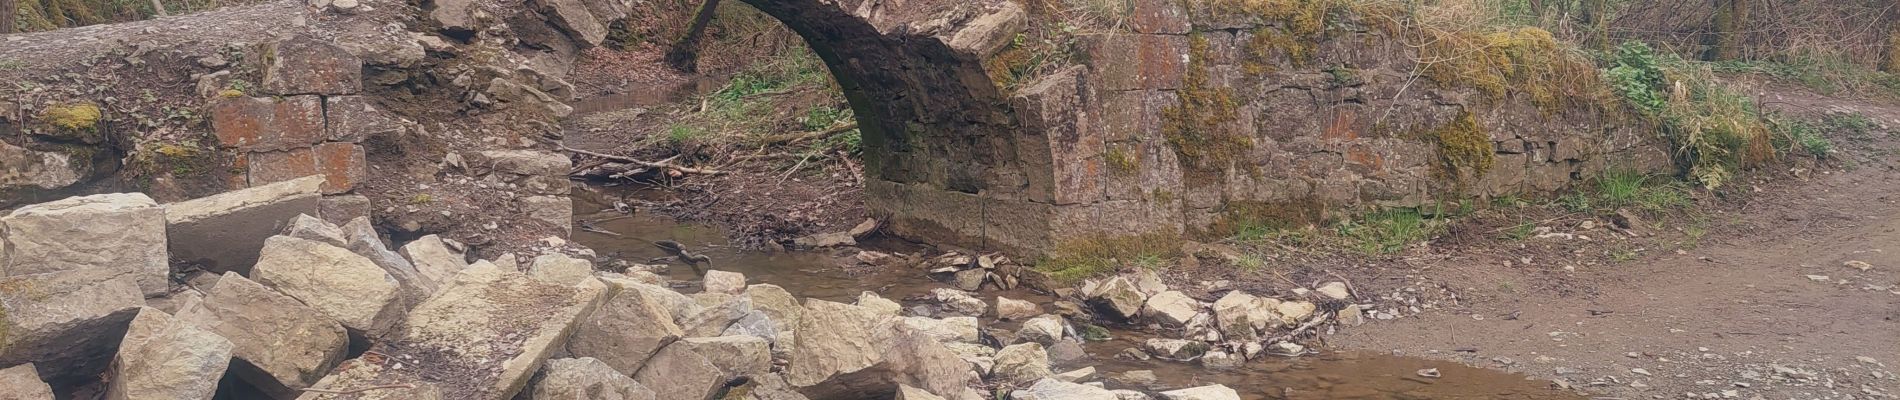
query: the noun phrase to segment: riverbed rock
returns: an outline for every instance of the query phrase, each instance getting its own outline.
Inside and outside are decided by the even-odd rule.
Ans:
[[[884,313],[864,307],[807,298],[797,326],[791,365],[786,374],[787,381],[805,395],[815,399],[852,398],[884,398],[892,395],[896,384],[902,383],[924,389],[932,393],[960,400],[973,398],[966,385],[977,377],[959,355],[931,337],[906,326]]]
[[[182,263],[195,265],[205,270],[217,273],[229,271],[249,274],[266,239],[278,233],[285,223],[302,214],[317,215],[321,196],[320,187],[324,180],[320,174],[296,179],[222,193],[206,197],[164,205],[171,259]]]
[[[1082,360],[1088,357],[1086,352],[1079,342],[1071,340],[1063,340],[1047,346],[1046,350],[1049,354],[1052,361],[1058,363],[1070,363]]]
[[[718,293],[734,295],[738,295],[743,294],[746,288],[746,279],[744,275],[739,273],[726,271],[714,270],[708,270],[703,278],[704,291],[710,293]]]
[[[1101,400],[1116,399],[1115,395],[1106,389],[1100,387],[1075,383],[1067,382],[1051,378],[1043,378],[1027,388],[1013,391],[1010,395],[1012,400]]]
[[[1059,316],[1045,314],[1025,321],[1016,332],[1018,342],[1032,342],[1050,346],[1063,339],[1064,326],[1066,322]]]
[[[1151,297],[1147,300],[1143,310],[1144,316],[1165,326],[1172,327],[1184,327],[1197,314],[1201,312],[1201,303],[1179,291],[1166,291]]]
[[[46,382],[42,381],[33,363],[25,363],[16,366],[0,369],[0,393],[6,393],[6,400],[51,400],[55,398],[50,386]]]
[[[1118,389],[1114,390],[1109,390],[1115,400],[1152,400],[1152,397],[1144,393],[1138,391],[1125,389]]]
[[[1213,304],[1215,322],[1221,332],[1228,340],[1247,341],[1255,340],[1268,329],[1281,323],[1275,312],[1278,300],[1258,297],[1239,291],[1230,291]]]
[[[1139,316],[1143,306],[1147,301],[1147,297],[1141,292],[1126,278],[1117,276],[1103,283],[1092,293],[1088,297],[1087,301],[1090,306],[1109,317],[1123,321],[1129,321]]]
[[[997,296],[995,309],[997,318],[1001,320],[1013,321],[1018,320],[1022,320],[1040,315],[1042,312],[1039,306],[1032,302],[1021,300],[1012,299],[1005,297]]]
[[[0,278],[0,335],[0,365],[12,365],[29,362],[35,363],[48,374],[40,377],[57,386],[97,376],[106,370],[118,342],[144,301],[135,274],[103,268],[87,268]]]
[[[858,244],[849,232],[840,231],[815,234],[795,238],[792,242],[796,248],[808,249],[848,246],[854,246]]]
[[[978,341],[978,322],[976,317],[952,317],[940,319],[913,316],[901,317],[900,321],[908,326],[945,343],[955,342],[974,343]]]
[[[164,210],[149,197],[139,193],[118,193],[74,197],[21,207],[0,218],[0,243],[5,243],[6,251],[0,251],[0,276],[13,276],[79,269],[105,269],[132,275],[145,296],[161,296],[169,291],[169,265]]]
[[[902,306],[896,302],[882,297],[870,291],[865,291],[860,293],[855,305],[869,309],[883,315],[896,316],[901,312]]]
[[[1201,364],[1203,368],[1215,370],[1220,370],[1238,368],[1244,360],[1240,355],[1231,353],[1224,351],[1216,350],[1204,353],[1200,359]]]
[[[1171,400],[1240,400],[1238,393],[1234,390],[1223,385],[1217,384],[1163,392],[1159,393],[1164,399]]]
[[[765,313],[775,324],[778,329],[782,331],[791,329],[796,326],[802,309],[797,300],[790,292],[778,286],[770,284],[755,284],[746,287],[742,294],[751,299],[753,308],[758,311]]]
[[[1143,342],[1143,346],[1148,353],[1160,358],[1177,361],[1188,361],[1199,357],[1209,349],[1208,345],[1202,342],[1190,340],[1162,338],[1152,338]]]
[[[379,371],[375,374],[336,374],[331,387],[357,387],[392,381],[413,382],[438,386],[444,399],[502,400],[514,397],[549,356],[563,344],[606,289],[602,286],[568,286],[541,282],[515,270],[504,270],[489,263],[477,263],[454,277],[437,295],[417,306],[404,322],[402,335],[376,347],[391,360],[433,360]]]
[[[968,291],[975,291],[980,289],[990,272],[987,270],[979,268],[975,268],[958,271],[952,274],[952,282],[958,289]]]
[[[533,278],[544,282],[572,286],[591,280],[593,276],[593,266],[591,262],[560,253],[551,253],[538,256],[532,260],[527,274]]]
[[[1287,325],[1296,325],[1301,323],[1311,316],[1317,310],[1317,306],[1313,303],[1304,301],[1284,301],[1279,303],[1275,310],[1281,319],[1282,324]]]
[[[1056,374],[1050,377],[1067,382],[1076,382],[1078,383],[1093,379],[1096,375],[1096,369],[1093,367],[1085,367]]]
[[[273,288],[329,316],[347,328],[376,335],[383,333],[400,319],[402,310],[397,300],[398,285],[395,279],[368,259],[342,248],[323,243],[286,236],[275,236],[266,241],[253,272],[257,282]]]
[[[278,398],[294,397],[298,389],[309,387],[343,359],[348,339],[344,327],[320,311],[233,272],[226,272],[206,295],[202,303],[185,306],[176,319],[224,337],[233,344],[232,357],[237,360],[228,367],[234,376]]]
[[[105,398],[109,400],[154,399],[211,399],[220,379],[226,371],[232,355],[233,343],[219,335],[179,321],[164,312],[149,307],[140,309],[119,346]]]
[[[1019,384],[1026,384],[1053,375],[1050,368],[1048,355],[1041,344],[1031,342],[1010,345],[998,350],[995,356],[995,365],[991,373],[992,379]]]
[[[593,358],[579,358],[557,359],[548,360],[529,391],[531,400],[656,400],[656,394],[632,378],[617,371],[603,362]]]
[[[401,255],[408,259],[411,263],[422,276],[432,282],[442,283],[447,281],[456,273],[469,266],[461,252],[450,249],[440,237],[432,234],[424,236],[402,246],[399,251]]]
[[[975,317],[984,315],[988,307],[986,303],[964,291],[947,288],[936,288],[931,290],[931,297],[938,306],[940,314],[952,316],[966,316]]]
[[[626,374],[636,373],[646,360],[661,348],[683,336],[684,332],[675,322],[672,315],[666,308],[670,306],[658,292],[678,294],[667,289],[628,280],[606,279],[614,294],[586,320],[581,323],[567,345],[567,350],[574,356],[595,358]]]

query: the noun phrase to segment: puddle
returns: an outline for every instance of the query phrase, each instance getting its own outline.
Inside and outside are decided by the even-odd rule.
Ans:
[[[1244,399],[1580,399],[1585,397],[1551,388],[1548,381],[1526,379],[1522,376],[1446,362],[1362,352],[1333,352],[1297,358],[1268,357],[1249,361],[1240,369],[1215,371],[1192,364],[1158,360],[1142,361],[1113,358],[1115,354],[1151,336],[1139,330],[1112,330],[1114,339],[1084,345],[1090,357],[1073,365],[1057,365],[1057,372],[1088,366],[1096,367],[1100,379],[1128,371],[1151,370],[1165,388],[1181,388],[1218,383],[1236,389]],[[927,279],[920,271],[901,269],[850,272],[840,266],[846,256],[820,252],[794,252],[772,253],[743,250],[730,246],[717,227],[685,223],[641,211],[631,216],[593,224],[620,236],[575,230],[573,240],[606,255],[637,262],[668,256],[650,242],[671,239],[710,256],[714,269],[744,273],[750,283],[769,283],[783,287],[798,297],[852,303],[862,291],[871,290],[895,301],[947,285]],[[612,206],[622,198],[653,199],[664,197],[662,192],[624,188],[577,187],[573,194],[576,219],[599,219],[617,215]],[[1054,298],[1020,290],[1007,292],[985,291],[977,295],[994,305],[996,295],[1048,304]],[[668,271],[669,279],[696,280],[693,270],[678,264]],[[1432,380],[1415,376],[1417,369],[1438,368],[1443,377]],[[985,325],[1014,330],[1016,324],[984,320]],[[882,247],[897,244],[867,243],[873,249],[907,251]],[[1110,388],[1120,388],[1110,380]]]

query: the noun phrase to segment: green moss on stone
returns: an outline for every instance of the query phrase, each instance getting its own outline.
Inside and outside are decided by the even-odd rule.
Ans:
[[[1222,171],[1227,165],[1253,147],[1252,138],[1226,125],[1238,119],[1238,103],[1232,89],[1227,87],[1214,87],[1211,81],[1209,61],[1210,42],[1204,37],[1195,33],[1189,37],[1190,51],[1181,89],[1177,91],[1178,104],[1163,109],[1163,133],[1170,145],[1182,158],[1192,180],[1205,181]]]
[[[1463,111],[1452,121],[1428,133],[1427,139],[1436,143],[1440,162],[1438,170],[1441,178],[1451,181],[1461,188],[1475,181],[1489,171],[1495,162],[1495,148],[1488,134],[1469,111]]]
[[[70,131],[89,131],[95,128],[102,117],[102,112],[99,107],[90,103],[71,103],[55,105],[48,107],[42,112],[42,120],[53,126]]]

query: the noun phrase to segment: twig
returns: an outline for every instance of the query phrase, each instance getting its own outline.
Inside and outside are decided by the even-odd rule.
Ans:
[[[560,149],[578,154],[597,157],[630,163],[647,167],[672,169],[685,173],[715,175],[722,175],[728,173],[724,171],[685,167],[674,164],[640,160],[627,157],[613,155],[577,149],[571,148],[563,145]]]
[[[1339,275],[1330,270],[1326,270],[1326,273],[1341,280],[1348,290],[1350,295],[1356,300],[1362,302],[1366,301],[1363,297],[1359,295],[1349,279]]]
[[[793,174],[797,171],[811,158],[811,154],[806,154],[805,157],[801,158],[798,162],[779,179],[776,185],[781,185]]]
[[[862,173],[858,170],[858,166],[850,160],[849,154],[842,150],[838,150],[837,152],[840,161],[844,163],[847,171],[851,173],[855,181],[859,186],[863,186],[863,180]]]
[[[388,384],[386,385],[379,385],[340,390],[309,388],[300,389],[300,391],[330,394],[353,394],[372,390],[404,388],[411,389],[417,387],[412,384]]]
[[[859,128],[857,123],[851,123],[843,125],[837,126],[820,131],[805,132],[785,134],[770,136],[763,139],[762,143],[768,145],[788,144],[810,139],[826,137]]]

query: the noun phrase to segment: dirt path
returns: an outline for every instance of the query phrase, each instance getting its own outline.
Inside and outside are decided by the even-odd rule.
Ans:
[[[1848,168],[1817,173],[1809,181],[1762,186],[1745,207],[1713,212],[1724,224],[1698,247],[1613,266],[1560,272],[1595,289],[1576,296],[1543,289],[1466,304],[1460,309],[1377,323],[1329,338],[1337,346],[1454,360],[1556,380],[1595,394],[1625,398],[1741,398],[1863,399],[1900,397],[1900,271],[1900,172],[1893,168],[1894,137],[1835,138]],[[1802,95],[1784,99],[1812,110],[1853,109],[1890,125],[1900,125],[1900,107],[1864,103],[1812,108],[1823,99]],[[1522,269],[1555,268],[1565,261],[1545,259]],[[1843,264],[1851,261],[1865,262],[1867,271]]]

